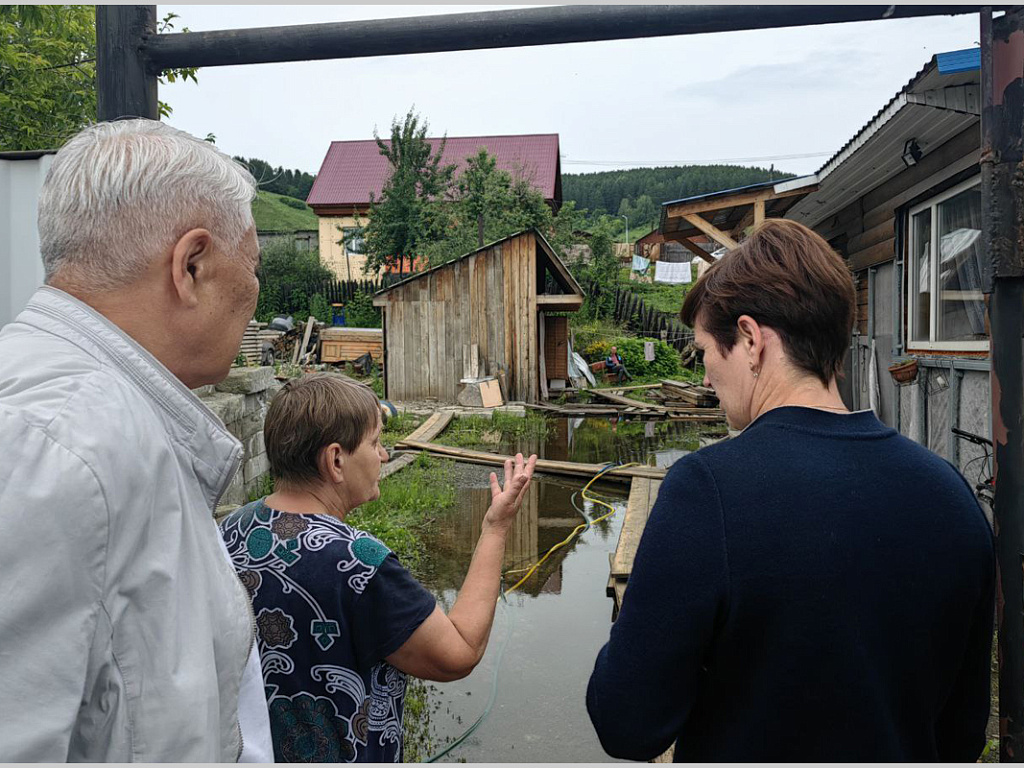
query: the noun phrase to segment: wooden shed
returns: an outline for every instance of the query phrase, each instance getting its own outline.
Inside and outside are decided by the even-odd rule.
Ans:
[[[563,319],[546,318],[547,313],[577,311],[583,302],[583,291],[543,236],[533,229],[510,236],[377,292],[373,303],[384,311],[385,396],[396,401],[433,399],[447,403],[456,403],[462,378],[496,376],[506,400],[533,402],[546,392],[549,379],[564,378],[568,357],[568,328]]]

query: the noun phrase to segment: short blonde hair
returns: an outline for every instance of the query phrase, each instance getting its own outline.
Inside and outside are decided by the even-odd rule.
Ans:
[[[337,442],[345,452],[352,453],[371,434],[381,417],[379,399],[369,387],[344,376],[327,373],[313,373],[288,381],[272,401],[265,421],[264,434],[271,475],[274,479],[289,484],[304,484],[320,480],[318,461],[320,450]]]

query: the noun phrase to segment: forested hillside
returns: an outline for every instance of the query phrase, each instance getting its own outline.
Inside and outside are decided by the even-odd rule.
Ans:
[[[298,170],[285,169],[279,166],[275,168],[265,161],[258,158],[245,158],[237,156],[233,158],[248,167],[258,183],[261,190],[302,200],[306,199],[315,179],[314,175]]]
[[[791,178],[793,174],[778,170],[730,165],[700,165],[696,166],[648,168],[579,174],[563,174],[563,200],[575,201],[577,208],[588,210],[592,216],[603,213],[629,215],[631,225],[654,221],[660,213],[660,204],[667,201],[765,181]]]

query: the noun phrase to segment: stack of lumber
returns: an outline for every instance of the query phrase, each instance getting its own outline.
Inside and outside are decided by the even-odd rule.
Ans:
[[[256,365],[260,362],[262,340],[259,336],[267,324],[254,321],[250,321],[244,333],[241,345],[240,352],[245,358],[247,365]]]
[[[354,361],[368,352],[378,364],[383,358],[383,329],[367,328],[327,327],[320,330],[321,349],[320,360],[324,363]]]
[[[692,405],[686,401],[678,401],[674,399],[664,400],[664,396],[659,394],[664,388],[663,384],[661,389],[647,389],[645,396],[655,399],[663,399],[662,403],[645,402],[617,394],[610,390],[598,389],[589,390],[592,395],[616,404],[620,407],[620,414],[640,416],[665,416],[676,420],[699,421],[721,421],[724,417],[724,412],[714,407]]]
[[[660,391],[663,404],[670,407],[676,405],[687,407],[711,408],[718,406],[718,399],[712,389],[690,383],[671,380],[663,380]]]

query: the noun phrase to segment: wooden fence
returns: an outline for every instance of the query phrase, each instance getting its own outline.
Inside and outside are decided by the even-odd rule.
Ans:
[[[627,288],[617,285],[614,291],[613,318],[615,322],[642,336],[663,340],[681,353],[693,340],[693,332],[675,316],[649,307],[640,296]],[[589,296],[597,296],[607,290],[594,284],[587,284],[586,291]]]
[[[315,292],[322,294],[329,304],[338,303],[346,303],[359,293],[374,293],[388,284],[378,280],[333,280],[324,280]]]

